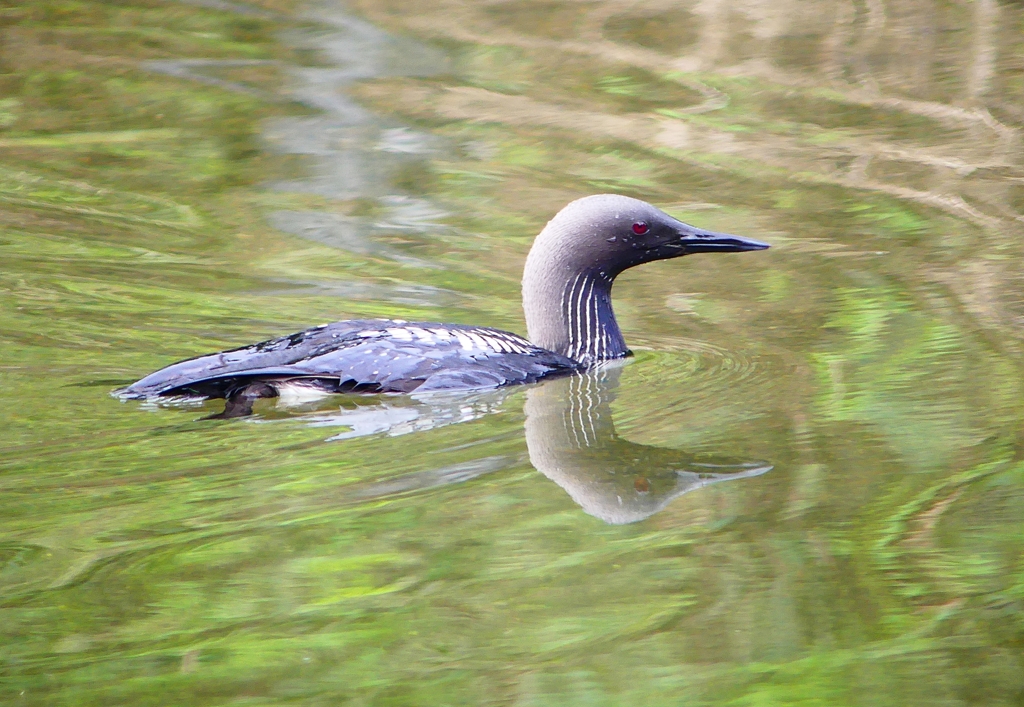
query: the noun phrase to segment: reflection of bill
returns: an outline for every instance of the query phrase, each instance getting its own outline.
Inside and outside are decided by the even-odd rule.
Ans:
[[[534,467],[565,490],[587,513],[608,523],[621,524],[642,520],[661,510],[680,495],[714,483],[758,476],[771,470],[772,466],[763,462],[720,464],[699,461],[692,455],[680,450],[637,444],[621,439],[616,435],[610,407],[621,368],[613,365],[585,375],[548,381],[533,388],[527,393],[525,429],[530,458]]]

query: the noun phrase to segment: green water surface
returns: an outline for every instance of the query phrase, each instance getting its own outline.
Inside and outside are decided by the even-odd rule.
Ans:
[[[0,700],[2,705],[1020,705],[1024,699],[1024,274],[1024,163],[1024,5],[1010,0],[753,0],[749,2],[384,0],[221,2],[217,0],[3,0],[0,10]],[[374,316],[490,325],[524,333],[518,281],[532,236],[569,199],[606,190],[646,199],[694,225],[771,241],[767,253],[695,256],[630,270],[615,285],[615,309],[635,359],[602,375],[501,392],[434,399],[339,397],[302,405],[260,400],[252,419],[205,420],[223,404],[159,405],[115,400],[109,391],[177,360],[339,319]]]

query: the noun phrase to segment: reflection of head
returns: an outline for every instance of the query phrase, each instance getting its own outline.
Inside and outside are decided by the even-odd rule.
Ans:
[[[682,494],[717,482],[760,475],[770,470],[771,466],[763,463],[722,465],[703,463],[683,451],[633,443],[616,437],[610,406],[621,369],[616,367],[599,369],[588,374],[546,382],[529,390],[526,405],[526,436],[531,463],[542,473],[563,488],[585,512],[610,524],[634,523],[656,513]]]

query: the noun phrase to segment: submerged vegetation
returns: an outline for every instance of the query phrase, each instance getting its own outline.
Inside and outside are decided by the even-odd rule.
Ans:
[[[318,48],[358,22],[331,5],[303,9],[297,2],[0,1],[0,450],[0,701],[12,704],[418,704],[1011,705],[1024,693],[1024,456],[1022,450],[1019,109],[1022,7],[981,0],[975,9],[917,0],[890,9],[889,18],[801,11],[796,3],[751,4],[717,16],[703,5],[625,9],[616,2],[351,2],[351,10],[393,32],[435,42],[449,59],[433,72],[390,69],[302,94],[296,87],[337,60]],[[392,426],[366,436],[324,441],[357,430],[324,408],[291,414],[267,402],[255,423],[199,421],[211,408],[146,408],[113,401],[109,390],[173,360],[351,315],[449,319],[522,330],[517,275],[533,232],[567,199],[602,189],[648,198],[693,224],[765,238],[776,246],[760,260],[686,259],[628,273],[616,289],[616,307],[637,359],[625,369],[614,409],[618,434],[638,442],[775,463],[768,475],[691,492],[640,524],[610,527],[589,516],[529,465],[522,429],[524,391],[464,406],[458,425],[423,426],[409,400],[340,400],[344,413],[384,407]],[[351,173],[326,171],[355,134],[322,103],[345,89],[379,112],[357,188],[328,190]],[[905,46],[871,38],[923,27],[933,43],[905,61]]]

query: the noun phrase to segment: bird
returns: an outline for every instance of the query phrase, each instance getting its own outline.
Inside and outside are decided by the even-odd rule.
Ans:
[[[643,200],[616,194],[599,194],[580,198],[563,207],[538,234],[526,259],[521,292],[528,337],[490,327],[387,319],[356,319],[325,324],[277,338],[172,364],[112,393],[120,399],[225,398],[225,411],[213,417],[239,417],[249,415],[256,399],[277,396],[291,398],[338,393],[402,393],[481,389],[536,382],[546,378],[579,374],[604,362],[631,356],[615,318],[611,298],[612,283],[622,271],[644,263],[694,254],[755,251],[769,248],[769,244],[746,237],[700,229],[679,220]]]

